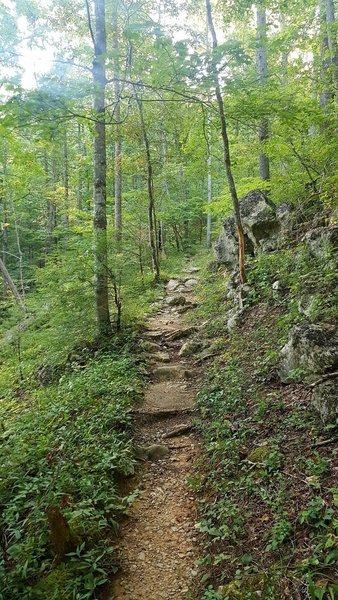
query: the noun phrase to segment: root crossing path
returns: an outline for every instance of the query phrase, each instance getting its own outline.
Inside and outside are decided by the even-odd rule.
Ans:
[[[196,518],[195,500],[186,481],[192,473],[194,460],[198,452],[198,440],[192,430],[192,426],[195,398],[193,381],[194,371],[181,349],[195,330],[185,324],[184,313],[194,306],[194,288],[197,283],[196,268],[189,266],[183,277],[171,280],[166,287],[166,296],[157,315],[149,319],[144,337],[151,367],[151,383],[146,392],[144,401],[135,418],[137,429],[136,435],[137,451],[143,466],[138,485],[141,493],[127,520],[122,526],[120,546],[120,572],[113,584],[111,600],[186,600],[194,597],[196,572],[195,562],[198,557],[197,532],[194,526]]]

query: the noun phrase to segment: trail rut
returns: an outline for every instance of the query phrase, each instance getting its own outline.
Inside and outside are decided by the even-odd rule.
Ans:
[[[192,597],[191,593],[196,587],[196,572],[195,562],[198,557],[197,532],[194,525],[196,518],[196,503],[186,480],[192,474],[194,461],[199,451],[199,444],[195,433],[188,428],[192,423],[195,402],[194,371],[188,361],[179,357],[178,353],[185,340],[186,325],[183,313],[194,306],[193,290],[197,281],[195,277],[196,268],[190,266],[185,277],[172,280],[167,285],[167,294],[157,315],[149,319],[144,337],[158,345],[150,354],[152,381],[146,391],[143,404],[137,410],[135,421],[137,427],[136,442],[145,446],[153,444],[165,444],[169,449],[169,454],[164,460],[144,461],[139,477],[138,487],[141,492],[127,520],[122,526],[119,550],[121,569],[113,584],[111,600],[184,600]],[[177,436],[166,438],[166,434],[177,428],[183,428]],[[174,304],[179,296],[180,305]]]

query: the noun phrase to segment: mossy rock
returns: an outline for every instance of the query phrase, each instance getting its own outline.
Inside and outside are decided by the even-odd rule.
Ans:
[[[158,344],[154,342],[152,342],[148,340],[142,340],[141,345],[143,351],[147,352],[161,351],[161,346]]]
[[[65,565],[60,565],[54,569],[49,573],[41,578],[31,591],[31,596],[32,600],[71,600],[72,593],[67,590],[67,584],[71,582],[74,576],[73,573],[68,572]]]
[[[271,450],[269,446],[258,446],[249,453],[247,457],[247,460],[254,464],[265,463],[269,455]]]

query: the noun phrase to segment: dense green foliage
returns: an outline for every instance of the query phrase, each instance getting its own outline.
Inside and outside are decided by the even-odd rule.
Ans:
[[[118,515],[128,507],[121,501],[117,486],[118,478],[133,473],[134,462],[131,446],[129,409],[142,389],[130,353],[122,349],[119,354],[98,352],[90,359],[85,354],[75,357],[67,371],[59,375],[58,382],[32,389],[28,398],[26,390],[19,406],[16,393],[1,404],[1,418],[3,429],[1,444],[1,503],[4,508],[1,523],[6,549],[1,561],[1,598],[90,598],[94,590],[108,578],[115,568],[114,543]],[[50,551],[50,534],[45,516],[47,508],[54,505],[61,506],[78,543],[78,552],[62,571],[61,580],[58,585],[47,585],[49,578],[48,574],[53,566],[53,556]]]
[[[326,446],[316,448],[316,442],[323,434],[326,439],[336,431],[337,423],[330,423],[324,429],[309,405],[309,390],[301,383],[286,387],[281,386],[276,375],[280,348],[285,342],[291,325],[304,318],[298,311],[300,298],[312,293],[316,299],[308,319],[318,322],[322,319],[334,322],[337,317],[337,305],[333,296],[336,274],[333,270],[333,256],[328,249],[327,259],[317,264],[301,245],[260,257],[251,265],[249,305],[241,325],[229,334],[226,327],[226,302],[220,286],[220,273],[204,275],[206,281],[200,289],[201,305],[193,319],[209,319],[210,327],[204,327],[203,341],[211,343],[215,357],[207,362],[198,399],[201,416],[198,425],[204,441],[205,452],[190,483],[200,498],[200,514],[197,526],[203,537],[204,550],[200,565],[204,572],[205,600],[227,600],[255,598],[257,589],[265,600],[293,598],[306,589],[312,600],[335,598],[338,592],[335,569],[338,556],[337,539],[337,489],[335,476],[337,453]],[[272,284],[277,278],[282,282],[278,296],[272,294]],[[295,381],[303,382],[304,373],[294,373]]]
[[[203,1],[178,2],[79,0],[32,1],[6,0],[0,4],[0,246],[2,283],[0,293],[0,420],[1,436],[0,511],[0,599],[9,600],[36,598],[60,600],[93,598],[117,567],[114,549],[118,518],[132,499],[121,499],[117,481],[134,470],[130,408],[141,392],[143,371],[138,358],[138,328],[163,289],[154,280],[156,251],[163,282],[189,257],[207,245],[207,218],[211,219],[212,240],[216,238],[222,218],[232,210],[224,168],[222,139],[215,90],[215,64],[224,103],[234,178],[239,198],[255,187],[266,190],[277,206],[287,201],[297,214],[293,236],[278,252],[247,261],[249,288],[247,329],[225,334],[224,277],[204,271],[197,318],[209,320],[208,335],[220,356],[211,365],[198,401],[203,419],[200,425],[206,448],[204,462],[194,484],[202,498],[199,528],[205,535],[205,599],[236,598],[238,585],[249,585],[246,600],[259,580],[266,599],[278,598],[297,578],[315,600],[337,594],[331,567],[337,557],[334,509],[337,493],[327,485],[332,458],[305,446],[310,433],[315,438],[318,424],[297,397],[285,408],[280,392],[265,382],[275,369],[277,352],[291,325],[300,319],[299,305],[304,305],[310,322],[336,319],[334,288],[336,266],[329,251],[325,260],[310,259],[298,242],[309,225],[320,224],[333,215],[337,199],[337,26],[331,0],[265,1],[267,23],[261,47],[255,25],[256,7],[247,0],[222,0],[212,6],[219,42],[212,51]],[[64,562],[56,561],[47,514],[50,507],[58,506],[71,528],[74,546]],[[99,339],[98,276],[104,274],[110,314],[109,339]],[[99,165],[103,166],[101,244],[95,238],[98,178],[95,171],[99,125],[104,130]],[[286,475],[294,460],[300,482],[309,479],[301,506],[294,513]],[[254,514],[253,503],[261,508],[258,559],[253,548],[243,552]],[[96,9],[104,10],[106,51],[98,55]],[[247,457],[256,439],[263,439],[263,452],[254,468]],[[262,80],[257,74],[257,50],[267,52],[267,71]],[[271,178],[261,182],[258,158],[262,153],[269,162]],[[281,450],[282,440],[294,436],[299,446],[296,454]],[[101,84],[94,83],[95,68],[100,60],[106,72]],[[268,126],[268,135],[259,142],[258,131],[263,120]],[[93,109],[93,99],[102,93],[103,112]],[[116,219],[120,181],[122,225]],[[217,586],[232,580],[235,587],[217,591]],[[270,287],[277,278],[280,284],[278,298]],[[252,362],[252,346],[261,348]]]

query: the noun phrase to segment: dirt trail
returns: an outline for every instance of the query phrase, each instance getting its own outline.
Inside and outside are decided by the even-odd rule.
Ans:
[[[149,319],[144,338],[150,341],[149,359],[152,363],[152,382],[146,392],[144,401],[135,420],[138,426],[136,441],[143,447],[156,444],[164,445],[169,448],[169,455],[160,460],[148,460],[143,463],[144,467],[139,480],[140,497],[122,528],[120,544],[120,556],[121,570],[113,585],[111,600],[184,600],[196,586],[194,582],[197,574],[195,564],[198,554],[196,530],[194,526],[196,515],[195,501],[187,484],[187,478],[192,473],[193,463],[198,451],[198,441],[193,432],[187,431],[169,438],[164,437],[177,428],[191,425],[195,400],[193,381],[194,372],[188,361],[179,356],[179,350],[187,340],[190,332],[185,322],[183,313],[193,307],[193,289],[197,282],[194,268],[189,266],[184,276],[169,282],[163,305],[156,316]]]

